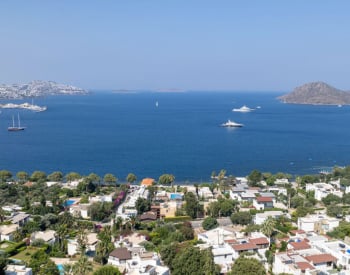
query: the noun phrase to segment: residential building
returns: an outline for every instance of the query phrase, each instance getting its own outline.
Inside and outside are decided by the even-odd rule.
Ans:
[[[307,216],[298,218],[298,229],[304,230],[305,232],[309,232],[313,231],[317,233],[324,234],[328,232],[333,230],[334,228],[339,226],[339,220],[335,218],[330,217],[326,215],[309,215]]]
[[[258,210],[263,210],[267,208],[273,208],[273,204],[274,205],[272,197],[265,197],[259,196],[261,197],[256,197],[253,201],[253,206]]]
[[[56,239],[56,232],[53,230],[48,230],[44,231],[37,231],[32,233],[30,238],[30,242],[32,243],[38,240],[42,240],[46,243],[52,245],[55,243]]]
[[[98,243],[97,234],[95,233],[88,233],[86,237],[87,237],[87,241],[86,246],[87,244],[86,250],[86,254],[91,255],[92,255],[95,253],[97,244]],[[72,256],[78,253],[79,247],[79,245],[77,239],[69,239],[68,241],[67,250],[67,254],[70,256]]]
[[[14,232],[20,227],[16,224],[12,224],[8,225],[1,225],[0,228],[0,241],[5,241],[3,240],[11,241],[13,240],[13,236]]]

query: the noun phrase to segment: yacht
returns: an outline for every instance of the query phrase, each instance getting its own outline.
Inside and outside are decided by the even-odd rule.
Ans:
[[[220,125],[223,127],[242,127],[243,125],[244,124],[240,124],[230,120],[228,120],[228,121]]]
[[[235,108],[231,111],[238,112],[249,112],[255,110],[251,108],[250,108],[245,105],[244,105],[240,108]]]
[[[10,126],[8,127],[8,131],[21,131],[25,129],[25,127],[22,127],[20,124],[20,118],[18,113],[18,126],[15,126],[14,116],[12,116],[12,126]]]

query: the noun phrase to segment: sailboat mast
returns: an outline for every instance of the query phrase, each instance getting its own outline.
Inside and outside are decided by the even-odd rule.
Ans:
[[[18,115],[18,126],[20,129],[20,121],[19,112]]]
[[[15,127],[14,120],[14,116],[12,114],[13,126],[14,127]]]

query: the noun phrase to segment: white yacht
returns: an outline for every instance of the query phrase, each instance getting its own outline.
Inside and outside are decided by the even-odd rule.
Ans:
[[[250,112],[254,110],[255,109],[250,108],[245,105],[244,105],[240,108],[235,108],[231,111],[238,112]]]
[[[242,127],[243,125],[244,124],[240,124],[230,120],[228,120],[228,121],[220,125],[223,127]]]

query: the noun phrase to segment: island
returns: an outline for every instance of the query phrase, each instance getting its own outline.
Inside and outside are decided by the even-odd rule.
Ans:
[[[60,84],[53,81],[45,81],[37,80],[26,84],[0,84],[0,99],[20,99],[37,97],[51,95],[71,95],[86,94],[89,92],[84,89],[69,85],[64,84]]]
[[[344,91],[333,87],[326,83],[322,82],[311,82],[295,88],[292,92],[279,97],[277,98],[284,103],[299,104],[327,105],[350,105],[350,92]]]

